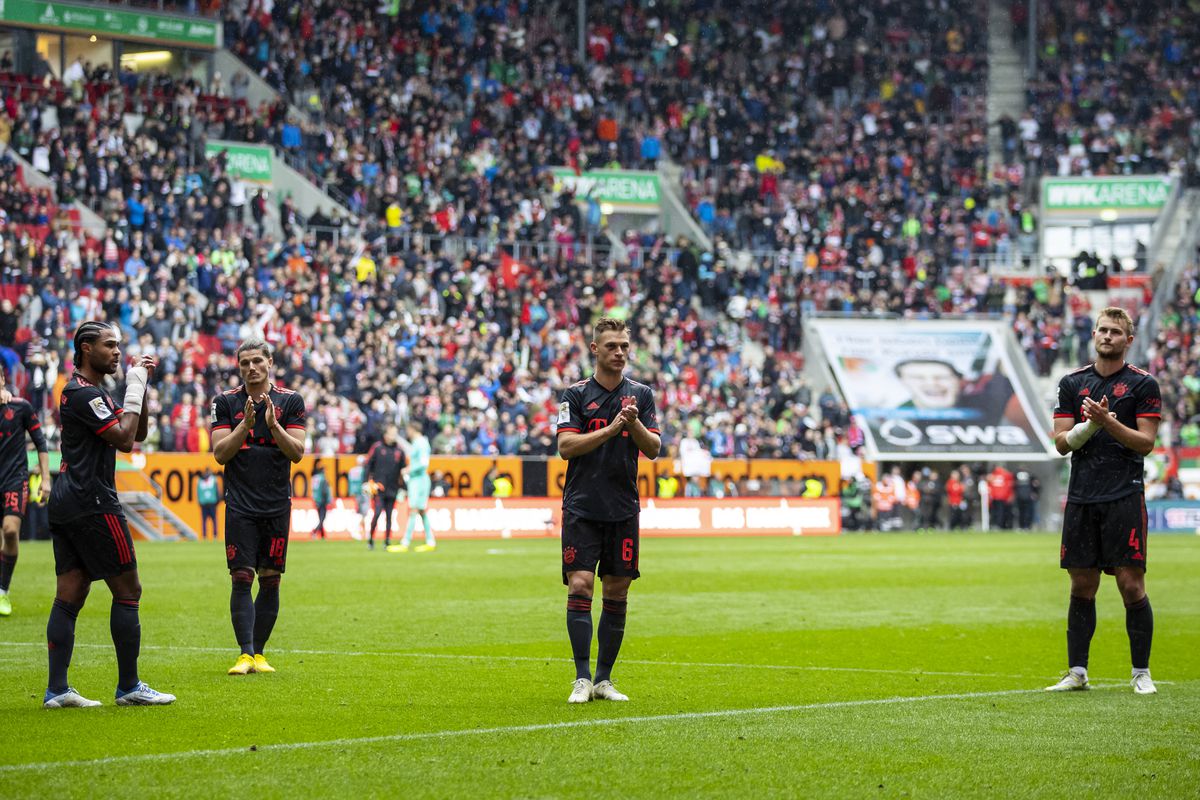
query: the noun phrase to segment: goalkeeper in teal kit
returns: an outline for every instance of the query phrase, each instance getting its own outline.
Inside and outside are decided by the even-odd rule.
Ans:
[[[424,526],[425,543],[416,547],[416,552],[428,552],[436,549],[436,541],[430,525],[427,510],[431,489],[431,481],[428,473],[431,451],[429,440],[424,436],[418,423],[411,421],[406,426],[408,442],[408,465],[403,472],[407,483],[409,515],[402,543],[388,548],[389,552],[407,552],[410,548],[413,531],[418,517]]]

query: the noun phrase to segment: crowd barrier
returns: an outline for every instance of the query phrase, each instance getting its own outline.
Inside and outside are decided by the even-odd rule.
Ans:
[[[841,532],[839,499],[771,498],[707,498],[643,499],[640,517],[640,532],[642,536],[815,535],[837,535]],[[431,529],[438,539],[557,537],[561,526],[561,500],[557,498],[431,498],[428,513]],[[338,498],[326,512],[325,527],[326,538],[365,540],[371,517],[370,508],[364,519],[353,498]],[[318,523],[318,512],[310,498],[293,499],[291,526],[293,536],[311,535]],[[410,511],[403,499],[391,510],[393,539],[405,528]],[[424,532],[419,522],[414,529],[414,537],[420,542]],[[375,538],[381,538],[385,523],[379,519]]]
[[[535,458],[467,456],[433,456],[429,472],[444,474],[449,485],[445,498],[434,498],[432,508],[438,508],[446,500],[495,501],[481,497],[484,479],[494,462],[499,475],[508,479],[513,487],[513,499],[533,498],[543,506],[559,508],[568,464],[560,458]],[[196,498],[196,485],[205,469],[212,469],[220,481],[223,471],[210,453],[137,453],[125,457],[136,470],[160,486],[164,504],[198,533],[201,525],[201,513]],[[805,480],[815,478],[834,493],[840,485],[841,471],[839,462],[766,459],[713,459],[711,470],[713,477],[789,483],[797,495]],[[359,466],[360,455],[306,456],[292,469],[292,493],[296,510],[311,509],[311,477],[317,470],[324,471],[334,497],[339,498],[330,509],[330,515],[358,512],[350,495],[351,471]],[[655,498],[658,477],[669,474],[678,476],[677,463],[673,459],[643,460],[639,462],[638,486],[642,498]],[[758,501],[779,504],[779,497],[741,498],[744,510],[759,508]],[[131,483],[118,472],[118,490],[143,490],[142,483]],[[218,526],[223,528],[224,504],[218,510]],[[721,531],[734,531],[732,521]],[[756,520],[766,512],[756,511],[752,515]],[[691,506],[698,509],[707,507],[702,503]],[[718,521],[724,518],[717,512]]]
[[[1186,533],[1200,535],[1200,501],[1179,499],[1181,500],[1161,500],[1147,501],[1146,505],[1148,529],[1153,532],[1166,533]]]

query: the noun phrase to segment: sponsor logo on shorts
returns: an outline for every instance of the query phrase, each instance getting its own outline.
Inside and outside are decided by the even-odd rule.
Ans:
[[[563,562],[566,564],[571,564],[574,562],[576,555],[576,550],[572,547],[566,547],[563,551]]]

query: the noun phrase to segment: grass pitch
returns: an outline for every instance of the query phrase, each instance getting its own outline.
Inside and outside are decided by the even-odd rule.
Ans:
[[[1039,691],[1064,669],[1067,588],[1054,535],[851,535],[836,539],[651,539],[643,542],[642,577],[631,592],[626,641],[613,678],[633,702],[566,705],[572,678],[556,540],[445,542],[433,554],[368,553],[361,544],[293,542],[280,617],[268,650],[276,675],[225,676],[236,655],[228,615],[229,584],[220,544],[142,545],[142,678],[180,698],[169,708],[118,708],[111,703],[116,669],[108,631],[109,591],[98,584],[79,619],[71,684],[106,707],[48,712],[39,707],[45,684],[44,628],[53,590],[52,556],[46,543],[24,544],[13,588],[15,614],[0,621],[0,798],[91,797],[567,797],[598,793],[615,797],[1195,797],[1200,783],[1200,538],[1152,535],[1148,588],[1157,621],[1152,664],[1161,692],[1149,698],[1131,694],[1123,608],[1110,578],[1102,587],[1091,660],[1093,691],[1057,696]]]

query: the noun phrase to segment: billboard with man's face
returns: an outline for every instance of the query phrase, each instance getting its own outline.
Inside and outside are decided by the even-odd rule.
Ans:
[[[868,449],[878,460],[1033,460],[1052,457],[1052,445],[1011,364],[1002,337],[1008,335],[1001,324],[982,323],[882,320],[817,320],[812,323],[847,403],[866,432]]]

